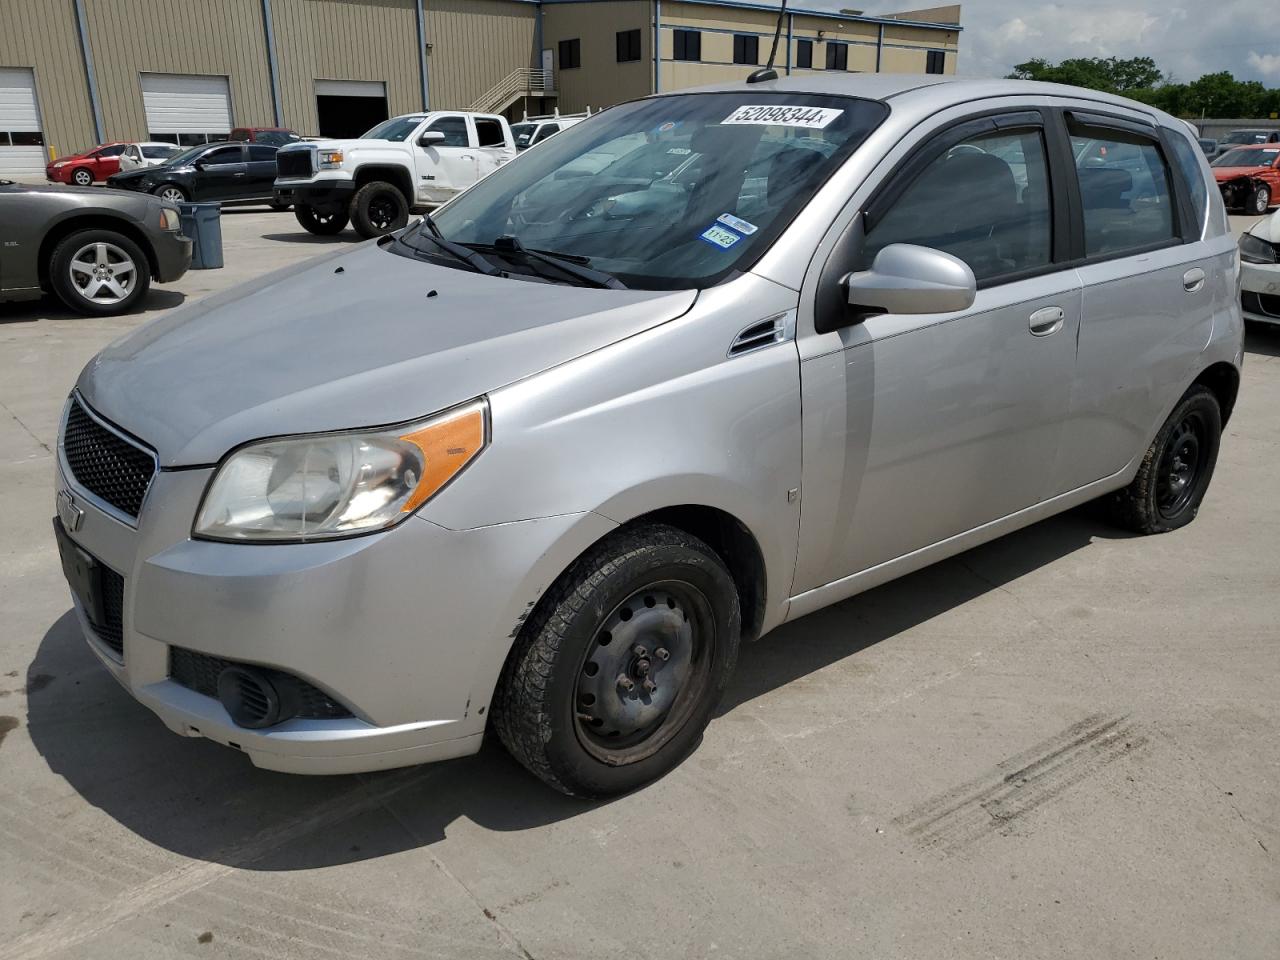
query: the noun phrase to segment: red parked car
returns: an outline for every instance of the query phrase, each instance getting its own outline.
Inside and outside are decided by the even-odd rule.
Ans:
[[[301,136],[291,129],[278,127],[240,127],[232,130],[228,137],[229,141],[254,142],[280,147],[286,144],[301,141]]]
[[[51,162],[46,168],[46,176],[49,181],[87,186],[98,181],[103,181],[120,170],[120,156],[129,144],[125,142],[112,142],[97,146],[90,150]]]
[[[1233,147],[1214,160],[1211,166],[1228,210],[1240,209],[1250,214],[1264,215],[1280,195],[1280,142]]]

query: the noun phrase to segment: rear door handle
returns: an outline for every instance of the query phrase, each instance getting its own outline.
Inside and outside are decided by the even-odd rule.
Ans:
[[[1032,335],[1040,337],[1049,336],[1059,331],[1063,327],[1065,320],[1065,311],[1060,307],[1052,306],[1037,310],[1030,317],[1029,328]]]
[[[1205,283],[1206,277],[1205,270],[1198,268],[1192,268],[1183,274],[1183,281],[1184,289],[1189,293],[1194,293],[1202,289]]]

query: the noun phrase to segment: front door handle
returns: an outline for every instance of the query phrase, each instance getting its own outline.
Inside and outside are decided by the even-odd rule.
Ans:
[[[1037,310],[1030,317],[1029,328],[1032,335],[1040,337],[1052,335],[1062,329],[1065,321],[1065,311],[1060,307],[1052,306]]]
[[[1185,290],[1189,293],[1195,293],[1202,289],[1205,283],[1206,277],[1205,271],[1199,268],[1192,268],[1183,274],[1183,285]]]

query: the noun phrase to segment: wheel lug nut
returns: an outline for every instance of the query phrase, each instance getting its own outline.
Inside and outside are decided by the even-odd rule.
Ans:
[[[635,656],[642,658],[647,655],[647,649],[643,646],[638,644],[634,646],[632,651]]]
[[[667,661],[671,655],[665,647],[660,647],[655,650],[655,654],[660,660]]]
[[[625,691],[631,691],[634,687],[634,682],[628,677],[624,675],[619,675],[617,682],[618,686]]]
[[[657,690],[655,682],[651,678],[646,678],[643,683],[643,687],[646,692],[652,694]]]

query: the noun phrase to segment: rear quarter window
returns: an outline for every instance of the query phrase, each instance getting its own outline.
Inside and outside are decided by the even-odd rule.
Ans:
[[[1200,152],[1191,144],[1187,137],[1176,131],[1170,131],[1167,139],[1170,143],[1173,162],[1176,174],[1183,180],[1192,203],[1197,231],[1202,231],[1207,219],[1209,197],[1201,162]]]

